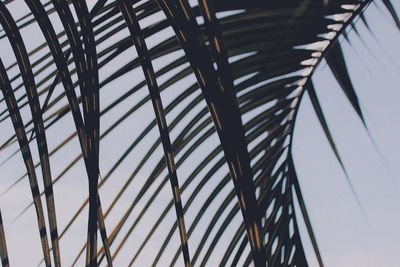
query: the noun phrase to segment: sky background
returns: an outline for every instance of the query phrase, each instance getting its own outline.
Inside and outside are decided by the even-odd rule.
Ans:
[[[353,110],[323,61],[314,77],[314,83],[332,133],[349,175],[367,216],[360,210],[351,192],[343,172],[333,154],[315,115],[307,96],[303,98],[295,130],[294,159],[303,194],[325,264],[329,267],[361,267],[400,266],[400,174],[399,156],[400,142],[398,135],[400,128],[399,84],[400,80],[400,34],[378,0],[380,9],[371,4],[366,15],[378,42],[361,23],[357,24],[362,40],[355,33],[350,34],[351,45],[343,41],[344,51],[354,85],[358,93],[369,131],[380,152],[375,149],[365,129]],[[13,220],[30,201],[31,197],[25,181],[0,198],[0,202],[5,223],[12,266],[34,266],[39,263],[41,254],[37,236],[37,229],[31,226],[35,216],[32,208],[17,220]],[[59,209],[58,217],[61,227],[78,207],[87,192],[86,182],[82,176],[82,164],[77,164],[55,188],[56,204]],[[86,238],[86,213],[78,221],[63,239],[61,245],[70,248],[62,253],[63,260],[70,263],[79,250],[81,244]],[[118,155],[127,145],[126,140],[139,132],[128,132],[130,125],[126,122],[124,128],[104,141],[102,152],[102,168],[107,169],[110,164],[107,159]],[[18,156],[1,168],[0,192],[4,190],[25,171]],[[55,155],[52,159],[54,174],[58,172],[80,147],[76,141],[66,147],[61,155]],[[72,120],[67,125],[55,126],[50,133],[49,146],[54,148],[69,129],[72,133]],[[110,226],[116,223],[116,218],[120,217],[131,201],[130,197],[122,197],[120,205],[116,206],[107,222]],[[101,191],[103,204],[109,204],[113,196],[110,191],[122,185],[122,180],[115,180]],[[310,266],[317,266],[310,244],[299,216],[303,240]],[[132,104],[126,101],[120,108],[105,117],[102,127],[107,127],[116,115]],[[115,175],[129,176],[134,162],[128,159]],[[125,250],[117,259],[116,266],[126,266],[126,260],[132,256]],[[13,128],[9,122],[1,125],[2,138],[8,137]],[[137,175],[143,180],[154,166],[148,165]],[[137,245],[146,233],[140,228],[132,245]],[[139,115],[144,117],[153,112],[149,105],[140,110]],[[116,96],[106,90],[102,104]],[[153,137],[157,138],[157,131],[153,131],[143,145],[143,150]],[[12,55],[2,52],[2,59],[9,57],[9,63],[13,60]],[[174,222],[174,212],[169,212],[167,221]],[[130,77],[124,77],[117,82],[131,82]],[[133,96],[137,98],[146,94],[146,89]],[[165,189],[165,197],[170,197],[169,184]],[[400,10],[400,1],[393,1],[397,10]],[[128,192],[137,195],[137,189],[131,187]],[[162,150],[158,149],[155,156],[161,157]],[[136,266],[146,266],[145,259]],[[125,60],[129,60],[134,54],[127,54]],[[8,153],[3,153],[0,160],[4,160]],[[137,205],[143,207],[146,198]],[[160,232],[170,229],[161,227]],[[138,213],[134,209],[132,218]],[[32,32],[24,33],[33,37]],[[162,97],[169,98],[167,92]],[[211,144],[218,139],[210,139]],[[175,235],[176,243],[180,239]],[[167,199],[160,199],[159,204]],[[19,13],[18,7],[13,11]],[[184,203],[187,196],[183,194]],[[156,206],[152,212],[158,211]],[[143,124],[147,123],[143,117]],[[222,168],[221,173],[227,170]]]
[[[399,192],[400,172],[399,156],[400,142],[398,135],[400,128],[399,84],[400,80],[400,55],[399,48],[400,36],[384,9],[379,10],[372,4],[366,12],[366,16],[380,45],[361,23],[357,24],[362,40],[353,31],[350,37],[352,46],[346,42],[342,42],[351,77],[359,97],[369,130],[380,152],[376,150],[367,132],[347,101],[326,64],[323,61],[314,77],[316,90],[332,133],[349,175],[368,218],[364,216],[357,204],[348,184],[345,175],[333,154],[316,117],[308,97],[305,97],[301,106],[295,132],[294,159],[304,196],[319,245],[326,266],[369,266],[373,267],[384,266],[400,266],[400,232],[398,228],[400,224],[400,196]],[[316,266],[315,259],[308,253],[311,266]],[[393,1],[398,11],[400,6],[398,1]],[[303,234],[303,240],[308,238]],[[309,243],[307,249],[311,250]]]

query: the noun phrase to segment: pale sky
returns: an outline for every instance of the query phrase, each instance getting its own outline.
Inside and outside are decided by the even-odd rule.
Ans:
[[[382,51],[380,46],[360,23],[358,28],[365,42],[374,55],[373,57],[355,34],[351,34],[352,48],[344,42],[345,54],[356,90],[359,96],[369,129],[385,160],[381,161],[365,130],[330,73],[323,61],[314,78],[315,86],[330,127],[351,179],[367,214],[368,220],[362,215],[351,193],[345,177],[330,148],[314,114],[308,96],[304,97],[296,126],[294,153],[295,163],[309,213],[326,267],[365,267],[400,266],[400,185],[400,168],[398,153],[400,149],[400,141],[397,134],[400,130],[400,108],[398,104],[400,76],[400,34],[382,7],[384,15],[372,5],[366,13],[372,29],[386,52]],[[11,264],[15,266],[35,266],[42,259],[36,226],[32,227],[35,218],[33,208],[13,223],[14,218],[32,201],[26,180],[7,194],[0,197],[0,203],[5,224]],[[87,192],[86,176],[82,175],[83,165],[78,163],[55,188],[56,202],[61,230],[79,205]],[[141,121],[130,121],[104,141],[102,152],[102,167],[105,173],[111,163],[107,159],[120,155],[133,138],[150,120],[147,115],[153,113],[151,106],[147,105],[138,112]],[[70,265],[86,238],[86,212],[61,241],[63,261]],[[20,156],[1,167],[0,188],[1,192],[25,171]],[[79,148],[76,140],[52,158],[54,176],[72,159]],[[138,186],[128,189],[128,196],[123,196],[107,221],[110,229],[122,215],[138,190]],[[53,147],[68,133],[72,132],[72,120],[50,130],[49,147]],[[121,186],[124,180],[113,179],[101,192],[104,205],[108,205],[114,195],[114,191]],[[116,172],[115,177],[129,177],[138,154],[133,154]],[[102,125],[105,129],[117,114],[127,109],[133,102],[124,102],[120,108],[105,117]],[[132,256],[129,250],[124,250],[116,259],[116,266],[125,266]],[[138,228],[130,244],[136,249],[148,229]],[[301,227],[310,266],[317,266],[307,237]],[[148,164],[138,174],[137,183],[142,184],[154,166]],[[171,196],[169,183],[157,201],[162,206]],[[2,141],[12,131],[11,123],[1,123]],[[157,136],[158,132],[154,129],[142,145],[143,150]],[[156,206],[151,209],[144,221],[152,222],[152,217],[160,211]],[[109,90],[102,96],[103,104],[116,96]],[[189,172],[193,164],[179,169],[181,176]],[[169,224],[161,225],[159,233],[161,237],[169,228]],[[147,90],[140,90],[131,100],[137,99],[146,94]],[[146,266],[147,260],[145,256],[134,266]],[[173,222],[175,213],[168,212],[167,223]],[[133,48],[125,54],[127,61],[134,55]],[[125,76],[119,82],[132,82],[132,76]],[[145,199],[137,204],[142,208],[151,195],[146,195]],[[129,222],[133,222],[139,210],[135,209]],[[149,244],[143,254],[154,252]],[[0,162],[10,153],[11,149],[0,156]],[[156,237],[150,241],[157,245],[161,240]],[[161,157],[162,150],[158,149],[155,157]],[[201,238],[200,233],[194,232],[194,238]],[[113,83],[109,88],[117,88],[119,84]],[[393,1],[400,11],[400,2]],[[218,140],[213,138],[207,142],[211,144]],[[201,153],[208,152],[205,145]],[[226,167],[222,167],[221,173],[226,172]],[[176,245],[180,239],[175,235]],[[167,92],[162,96],[169,99]],[[171,133],[172,137],[176,136],[176,131]],[[169,247],[171,253],[176,248]],[[178,265],[183,263],[179,257]],[[9,55],[2,53],[2,58]],[[184,203],[187,196],[183,195]],[[82,266],[81,260],[77,266]]]
[[[371,56],[356,34],[351,35],[353,47],[343,42],[347,61],[350,67],[351,76],[361,102],[369,129],[383,156],[383,162],[379,157],[366,132],[327,67],[322,63],[314,79],[316,89],[326,115],[327,120],[352,182],[367,214],[368,220],[364,217],[352,195],[343,172],[336,160],[317,121],[308,97],[304,99],[299,116],[296,131],[294,155],[298,174],[320,249],[326,266],[355,267],[400,266],[400,233],[399,229],[400,223],[400,167],[398,153],[400,146],[398,135],[400,128],[399,84],[400,80],[400,54],[399,50],[400,34],[391,21],[380,12],[373,4],[366,13],[374,33],[386,52],[382,51],[380,46],[362,24],[357,25],[365,43],[375,56]],[[308,253],[311,266],[317,266],[314,257]],[[399,1],[392,1],[399,11]]]

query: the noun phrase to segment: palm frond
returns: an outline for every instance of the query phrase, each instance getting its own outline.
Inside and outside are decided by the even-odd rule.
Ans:
[[[9,261],[8,256],[6,239],[5,234],[3,223],[2,215],[0,210],[0,256],[2,264],[3,267],[9,267]]]
[[[327,1],[313,0],[291,1],[241,1],[201,0],[197,3],[171,0],[143,1],[130,0],[96,1],[90,8],[84,0],[44,2],[26,0],[26,14],[14,19],[9,8],[20,3],[12,0],[0,4],[1,42],[10,42],[14,57],[5,67],[0,60],[0,85],[6,107],[0,108],[0,123],[5,123],[10,117],[16,132],[0,141],[0,151],[9,153],[4,165],[21,152],[26,168],[26,174],[16,178],[3,194],[8,193],[28,176],[34,201],[21,212],[20,217],[33,205],[36,209],[45,266],[61,266],[62,252],[59,243],[88,208],[87,244],[79,244],[80,249],[72,265],[78,264],[86,248],[86,266],[113,265],[124,250],[130,253],[123,265],[130,266],[144,259],[147,265],[175,265],[182,253],[185,266],[214,264],[231,265],[281,266],[307,266],[296,218],[295,201],[299,204],[319,265],[324,265],[306,208],[292,159],[292,142],[298,110],[304,95],[307,91],[321,125],[340,164],[344,168],[312,83],[312,77],[320,62],[325,59],[350,103],[366,127],[366,123],[338,39],[359,19],[368,26],[363,13],[372,1],[346,0]],[[53,188],[61,183],[81,163],[85,164],[83,173],[88,177],[88,194],[58,234]],[[76,141],[79,145],[72,155],[66,156],[56,175],[50,171],[50,159],[58,156]],[[22,33],[39,26],[41,42],[28,49]],[[43,208],[40,200],[43,194],[46,198],[53,257],[51,261]],[[2,266],[9,264],[2,223],[0,230]],[[389,0],[382,0],[395,23],[399,24],[395,9]],[[51,130],[62,126],[66,130],[48,147],[48,140],[53,138]],[[41,166],[45,190],[39,191],[35,170]],[[35,160],[29,144],[36,138],[40,160]],[[112,146],[106,145],[112,140],[116,148],[119,142],[125,146],[111,154]],[[172,197],[163,190],[169,181],[172,188]],[[101,232],[102,246],[98,249],[97,230]],[[132,236],[143,238],[130,247]],[[154,115],[142,116],[150,106]],[[124,208],[118,215],[112,214],[120,205]],[[22,119],[27,110],[31,112],[31,117]],[[170,220],[173,206],[177,215]],[[67,132],[67,125],[72,125],[72,132]],[[151,246],[151,255],[145,251]]]

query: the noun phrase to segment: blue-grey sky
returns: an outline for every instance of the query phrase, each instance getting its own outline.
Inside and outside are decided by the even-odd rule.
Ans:
[[[351,76],[361,102],[369,130],[380,151],[375,149],[365,129],[346,99],[328,68],[323,62],[314,78],[316,89],[324,110],[332,133],[349,175],[368,218],[364,216],[357,205],[341,168],[334,156],[314,113],[309,98],[305,97],[300,110],[295,136],[294,155],[298,174],[313,225],[326,266],[359,267],[400,266],[400,233],[399,229],[400,223],[400,167],[398,153],[400,146],[398,135],[400,128],[400,107],[398,101],[400,94],[400,53],[398,47],[400,43],[400,35],[384,9],[383,14],[372,4],[366,14],[373,32],[380,44],[374,38],[360,22],[356,26],[362,36],[362,40],[353,32],[350,36],[352,46],[343,41],[347,63],[350,67]],[[316,261],[309,252],[311,266],[316,266]],[[400,6],[398,1],[394,1],[398,11]],[[311,252],[310,243],[307,247]]]
[[[378,0],[381,12],[373,4],[366,13],[372,29],[380,43],[359,23],[358,27],[364,42],[354,33],[350,35],[352,46],[343,41],[346,57],[355,87],[359,96],[369,130],[381,152],[382,156],[376,151],[360,121],[356,116],[324,62],[315,74],[314,82],[331,130],[350,177],[368,218],[365,218],[352,195],[343,172],[334,157],[313,111],[308,96],[304,97],[296,126],[294,153],[295,163],[309,213],[325,264],[329,267],[359,267],[400,266],[400,229],[400,168],[399,161],[400,142],[397,134],[400,129],[399,85],[400,81],[400,53],[398,49],[400,42],[400,34]],[[35,212],[32,208],[17,220],[13,221],[32,199],[25,180],[0,198],[0,202],[6,229],[12,266],[34,266],[42,259],[35,222]],[[70,171],[55,187],[56,202],[61,230],[88,192],[82,162]],[[151,106],[147,105],[138,111],[134,120],[127,121],[102,143],[101,156],[102,175],[110,166],[112,158],[116,158],[149,122],[153,113]],[[63,262],[68,266],[73,260],[86,238],[86,212],[61,240]],[[131,155],[115,173],[115,178],[101,190],[103,205],[109,205],[115,193],[123,184],[125,177],[129,177],[141,154],[137,153]],[[130,187],[107,220],[108,229],[112,228],[124,212],[154,166],[148,163],[137,175],[135,187]],[[136,230],[129,244],[135,250],[146,235],[153,218],[158,215],[165,202],[171,198],[170,187],[166,186],[159,198],[144,219],[144,226]],[[17,156],[1,167],[0,192],[6,188],[25,171],[21,158]],[[103,107],[117,96],[113,90],[128,90],[121,85],[136,83],[140,80],[131,78],[142,74],[139,68],[109,86],[102,95]],[[79,149],[78,141],[74,141],[51,159],[55,177]],[[158,247],[161,237],[165,236],[170,224],[174,222],[175,216],[174,211],[168,213],[167,219],[145,250],[136,266],[147,266],[146,252],[154,255],[153,243]],[[102,118],[102,132],[120,114],[146,94],[148,90],[142,90],[125,101],[114,111]],[[71,120],[54,126],[49,132],[49,148],[57,145],[67,133],[74,131]],[[301,227],[307,255],[311,266],[317,266],[303,226]],[[126,266],[132,256],[127,248],[116,259],[116,266]],[[155,128],[136,151],[145,151],[158,134]],[[109,67],[136,56],[133,47],[121,56],[118,62],[111,62]],[[5,122],[0,125],[3,141],[12,131],[11,123]],[[207,153],[219,139],[215,136],[207,141],[199,153]],[[195,164],[188,162],[178,170],[178,175],[186,176]],[[31,48],[42,40],[29,32],[22,33],[32,38]],[[12,53],[1,52],[2,60],[13,62]],[[137,207],[143,207],[155,188],[152,188]],[[175,93],[167,92],[162,95],[166,105]],[[168,251],[174,251],[179,243],[179,236],[174,234],[176,247],[169,247]],[[152,160],[162,157],[162,151],[159,147]],[[138,215],[139,209],[134,209],[129,223]],[[193,239],[201,239],[201,232],[194,232]],[[24,13],[14,6],[13,14]],[[4,153],[0,156],[0,161],[4,160],[8,154]],[[194,81],[189,76],[182,84]],[[28,118],[29,110],[24,110],[24,118]],[[172,131],[172,140],[176,137],[178,131]],[[225,166],[220,171],[221,175],[228,171]],[[5,44],[1,43],[2,49],[11,49]],[[169,123],[176,112],[168,116]],[[192,217],[188,211],[188,226]],[[400,11],[400,3],[393,1]],[[183,194],[183,202],[187,201],[187,195]],[[231,185],[222,192],[229,192]],[[203,106],[199,105],[195,110],[199,111]],[[184,89],[178,85],[175,90]],[[241,220],[239,215],[233,220]],[[78,264],[82,265],[83,256]],[[11,148],[5,152],[14,152]],[[222,193],[218,199],[224,199]],[[195,201],[194,206],[201,204]]]

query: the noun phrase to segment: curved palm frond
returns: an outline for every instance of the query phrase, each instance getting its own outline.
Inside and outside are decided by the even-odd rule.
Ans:
[[[63,252],[59,244],[88,207],[87,239],[71,264],[77,264],[86,248],[86,266],[111,265],[124,250],[130,252],[123,264],[128,266],[144,260],[147,265],[175,265],[182,253],[185,266],[210,264],[231,265],[282,266],[307,266],[296,218],[295,203],[298,203],[320,266],[323,262],[301,192],[292,157],[292,142],[297,115],[302,98],[307,91],[322,127],[340,164],[344,167],[329,130],[313,86],[312,77],[321,60],[325,59],[353,108],[365,125],[364,117],[338,40],[359,18],[367,24],[363,13],[372,0],[232,1],[211,0],[189,1],[164,0],[150,1],[122,0],[96,1],[91,7],[83,0],[42,2],[27,0],[23,3],[10,0],[0,4],[1,41],[11,45],[13,56],[5,65],[0,61],[0,85],[6,105],[0,108],[0,121],[3,125],[10,118],[16,131],[0,141],[0,150],[10,156],[1,165],[7,164],[21,152],[26,166],[26,173],[13,181],[3,194],[7,193],[28,176],[34,201],[21,212],[20,217],[33,205],[36,210],[45,266],[61,266]],[[80,163],[84,163],[84,171],[88,179],[88,194],[63,228],[58,227],[53,191]],[[75,147],[73,154],[66,155],[56,175],[50,171],[50,162],[70,146]],[[9,266],[2,220],[0,215],[0,249],[3,266]],[[26,31],[40,28],[40,41],[27,50]],[[40,199],[45,195],[53,256],[51,260],[44,213]],[[18,19],[12,18],[12,6],[24,7],[27,12]],[[399,24],[396,12],[389,0],[382,0],[395,22]],[[29,143],[36,138],[40,161],[34,160]],[[41,167],[45,190],[40,192],[35,171]],[[101,232],[102,248],[97,248],[97,230]],[[172,188],[172,197],[163,190],[169,181]],[[52,130],[63,128],[53,140]],[[120,207],[122,211],[116,215],[111,213]],[[174,206],[176,217],[170,216]],[[25,116],[27,109],[32,116]]]

